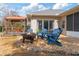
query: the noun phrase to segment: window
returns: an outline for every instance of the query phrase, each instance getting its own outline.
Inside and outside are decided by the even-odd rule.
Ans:
[[[73,31],[73,14],[69,15],[67,17],[67,30],[69,31]]]

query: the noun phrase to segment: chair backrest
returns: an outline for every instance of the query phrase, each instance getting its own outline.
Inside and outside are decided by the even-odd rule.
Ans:
[[[47,34],[48,32],[48,30],[47,29],[43,29],[41,32],[44,34]]]
[[[48,33],[48,30],[46,29],[44,29],[38,33],[38,36],[41,36],[42,38],[46,38]]]
[[[57,28],[59,29],[54,29],[51,33],[51,34],[53,37],[53,38],[57,40],[60,35],[62,32],[61,28]]]
[[[32,32],[34,31],[30,28],[26,31],[28,32]]]

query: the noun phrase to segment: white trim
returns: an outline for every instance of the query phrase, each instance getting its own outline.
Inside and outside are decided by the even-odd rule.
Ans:
[[[44,28],[44,20],[42,20],[42,31]]]

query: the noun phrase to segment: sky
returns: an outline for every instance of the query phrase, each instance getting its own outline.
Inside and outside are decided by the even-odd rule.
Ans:
[[[0,3],[0,15],[1,17],[5,15],[6,13],[7,12],[11,10],[16,11],[18,15],[19,13],[20,16],[24,16],[29,13],[34,12],[40,11],[43,10],[56,9],[60,9],[64,11],[68,10],[78,5],[79,5],[78,3],[3,3],[5,4]]]

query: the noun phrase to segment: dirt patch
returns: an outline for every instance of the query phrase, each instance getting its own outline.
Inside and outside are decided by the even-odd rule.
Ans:
[[[62,46],[58,46],[53,44],[52,45],[48,45],[47,42],[47,41],[40,39],[39,39],[33,42],[35,43],[32,44],[27,42],[23,44],[21,39],[20,41],[19,38],[20,40],[20,36],[16,36],[16,37],[12,39],[13,38],[8,39],[4,39],[0,41],[1,42],[0,45],[0,55],[11,56],[73,56],[71,55],[76,56],[78,56],[79,54],[79,40],[74,38],[65,38],[67,37],[63,38],[59,38],[62,40],[60,40],[62,44]]]

